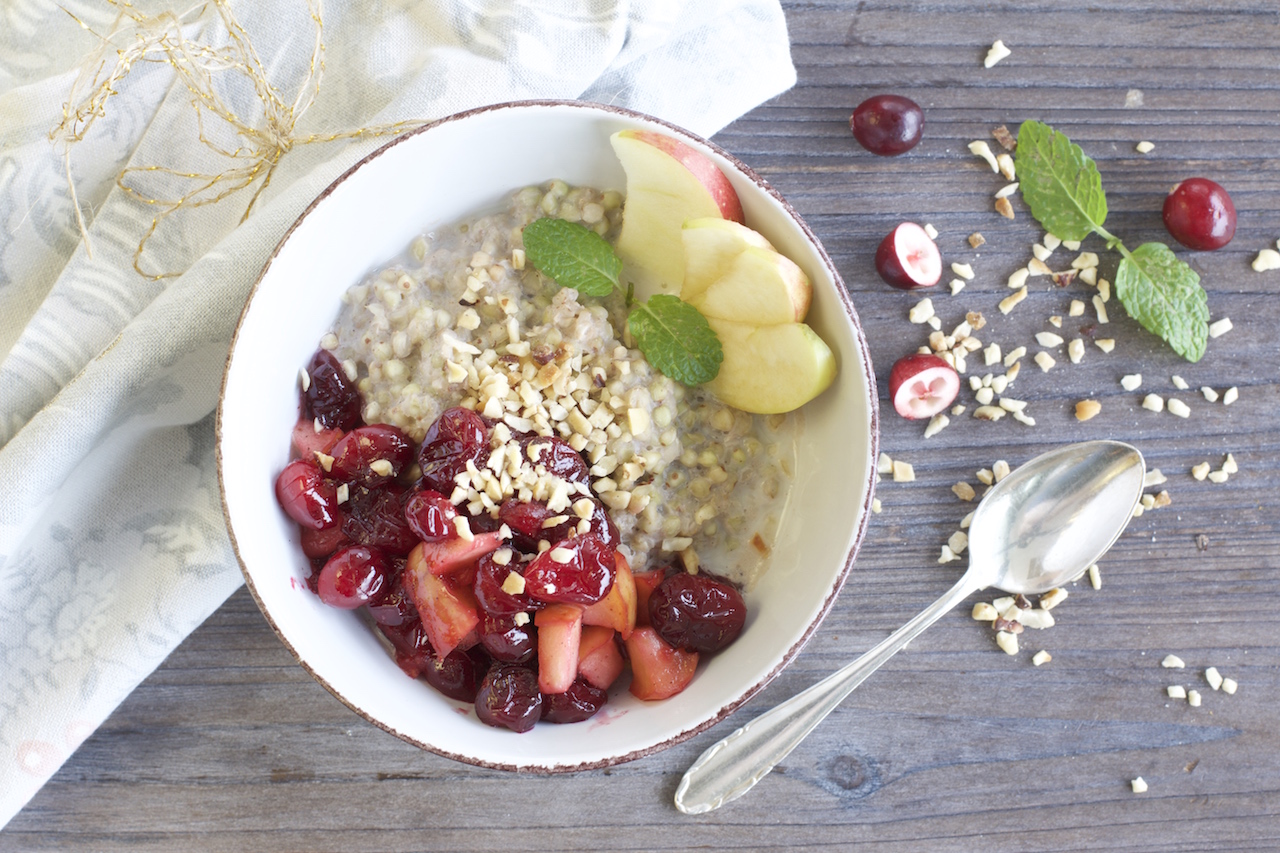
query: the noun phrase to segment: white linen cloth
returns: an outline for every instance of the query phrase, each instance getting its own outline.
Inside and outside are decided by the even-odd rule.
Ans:
[[[299,146],[287,153],[250,219],[238,224],[251,191],[167,220],[142,261],[148,270],[188,270],[181,277],[152,282],[133,271],[133,253],[155,212],[116,189],[114,179],[125,165],[163,165],[216,173],[227,167],[199,143],[189,94],[163,63],[138,64],[87,138],[73,150],[73,172],[91,238],[92,258],[80,238],[61,157],[49,141],[84,56],[101,44],[66,11],[97,32],[108,32],[116,11],[102,0],[12,0],[0,6],[0,485],[0,828],[5,824],[144,677],[243,582],[222,518],[213,453],[213,416],[230,337],[252,282],[284,231],[323,188],[387,138]],[[381,123],[438,117],[482,104],[528,98],[578,98],[629,106],[709,135],[796,80],[779,0],[328,0],[323,10],[327,56],[320,94],[299,128],[300,135],[345,131]],[[314,30],[304,0],[231,0],[274,84],[289,98],[308,68]],[[211,16],[192,30],[208,43],[225,44],[225,33]],[[135,0],[144,13],[188,9],[153,0]],[[247,110],[243,91],[226,96]]]

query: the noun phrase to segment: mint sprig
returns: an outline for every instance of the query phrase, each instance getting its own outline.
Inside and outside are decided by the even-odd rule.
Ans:
[[[1123,256],[1116,274],[1116,294],[1127,313],[1149,331],[1165,340],[1174,350],[1189,361],[1198,361],[1204,354],[1208,336],[1207,296],[1199,282],[1199,276],[1163,243],[1146,243],[1131,253],[1119,239],[1104,228],[1107,205],[1097,164],[1065,136],[1042,122],[1026,121],[1019,128],[1016,164],[1020,190],[1034,217],[1046,230],[1064,240],[1080,240],[1094,232]]]
[[[627,303],[631,308],[627,327],[647,360],[664,375],[691,387],[714,379],[723,360],[723,351],[718,338],[703,315],[693,306],[672,295],[654,295],[646,302],[632,300],[632,289],[628,286]],[[608,296],[620,283],[619,278],[623,264],[609,244],[595,232],[577,223],[546,217],[534,221],[522,229],[526,259],[536,269],[563,287],[572,287],[582,294],[599,297]]]

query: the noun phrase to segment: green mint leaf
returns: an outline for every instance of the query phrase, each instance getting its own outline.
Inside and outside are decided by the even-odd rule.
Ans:
[[[1051,233],[1063,240],[1081,240],[1089,234],[1102,228],[1107,215],[1107,202],[1101,186],[1101,176],[1094,161],[1063,134],[1040,122],[1026,120],[1019,129],[1015,167],[1019,182],[1019,190],[1036,220]]]
[[[630,331],[648,361],[665,375],[688,386],[693,386],[710,381],[718,374],[723,357],[720,341],[704,317],[697,309],[673,295],[653,295],[647,302],[636,302],[627,320]]]
[[[1149,331],[1161,337],[1178,353],[1190,362],[1197,362],[1204,355],[1208,334],[1209,313],[1206,293],[1200,285],[1198,274],[1184,262],[1180,261],[1166,245],[1153,242],[1141,245],[1121,261],[1116,274],[1115,291],[1127,313]]]
[[[538,270],[563,287],[573,288],[581,294],[600,297],[609,295],[618,284],[622,263],[608,243],[598,234],[580,224],[549,217],[536,220],[523,228],[523,240],[527,260]]]

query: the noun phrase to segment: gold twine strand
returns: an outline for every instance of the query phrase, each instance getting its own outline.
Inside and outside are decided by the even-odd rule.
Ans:
[[[73,145],[83,140],[95,121],[104,116],[107,103],[138,62],[165,62],[189,91],[196,114],[199,143],[234,164],[219,173],[190,172],[158,165],[128,166],[117,176],[116,185],[130,197],[158,210],[134,252],[133,269],[150,281],[176,276],[182,272],[146,272],[141,265],[143,250],[165,220],[181,209],[212,205],[259,182],[239,222],[245,222],[285,154],[295,146],[349,139],[394,135],[425,122],[410,120],[327,134],[296,137],[296,125],[318,96],[325,65],[321,0],[306,0],[315,31],[309,70],[292,101],[287,101],[271,83],[251,40],[224,0],[209,0],[180,14],[169,11],[150,16],[139,12],[126,0],[105,0],[118,11],[110,30],[101,36],[69,11],[71,18],[99,39],[99,47],[84,58],[63,110],[63,121],[50,132],[50,140],[61,145],[68,185],[78,224],[90,258],[93,250],[72,177],[71,156]],[[222,100],[214,83],[215,73],[233,72],[249,80],[263,114],[256,125],[242,119]],[[135,172],[165,174],[187,181],[191,187],[177,198],[155,198],[126,181]],[[206,113],[221,121],[238,135],[240,145],[230,150],[206,136]],[[225,28],[228,44],[215,48],[183,33],[207,30],[213,9]]]

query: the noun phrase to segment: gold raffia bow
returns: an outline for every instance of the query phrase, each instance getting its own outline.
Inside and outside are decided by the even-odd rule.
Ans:
[[[95,121],[105,115],[106,104],[138,62],[166,62],[190,92],[202,145],[235,164],[216,174],[193,172],[155,165],[125,167],[117,177],[117,186],[130,197],[159,210],[134,253],[133,268],[150,281],[176,276],[182,272],[149,273],[140,266],[144,248],[164,220],[181,209],[212,205],[259,182],[240,221],[246,220],[284,155],[295,146],[346,139],[393,135],[425,123],[418,119],[335,133],[295,137],[296,125],[317,97],[325,65],[321,0],[306,0],[316,30],[309,70],[292,101],[286,101],[270,81],[249,37],[224,0],[209,0],[180,14],[168,10],[153,16],[140,13],[126,0],[106,0],[119,11],[108,33],[100,35],[71,13],[71,18],[100,39],[99,48],[84,59],[63,109],[63,121],[50,132],[51,142],[61,144],[67,180],[78,223],[90,258],[92,249],[72,177],[71,156],[72,146],[83,139]],[[235,72],[249,81],[263,112],[256,125],[242,119],[225,103],[214,84],[215,73]],[[134,172],[159,172],[188,181],[191,188],[176,198],[155,198],[125,180]],[[213,47],[185,34],[184,28],[195,33],[211,20],[210,9],[216,11],[229,37],[225,47]],[[219,119],[239,137],[239,146],[231,149],[208,138],[205,125],[207,115]],[[122,47],[115,42],[131,34],[132,38]]]

